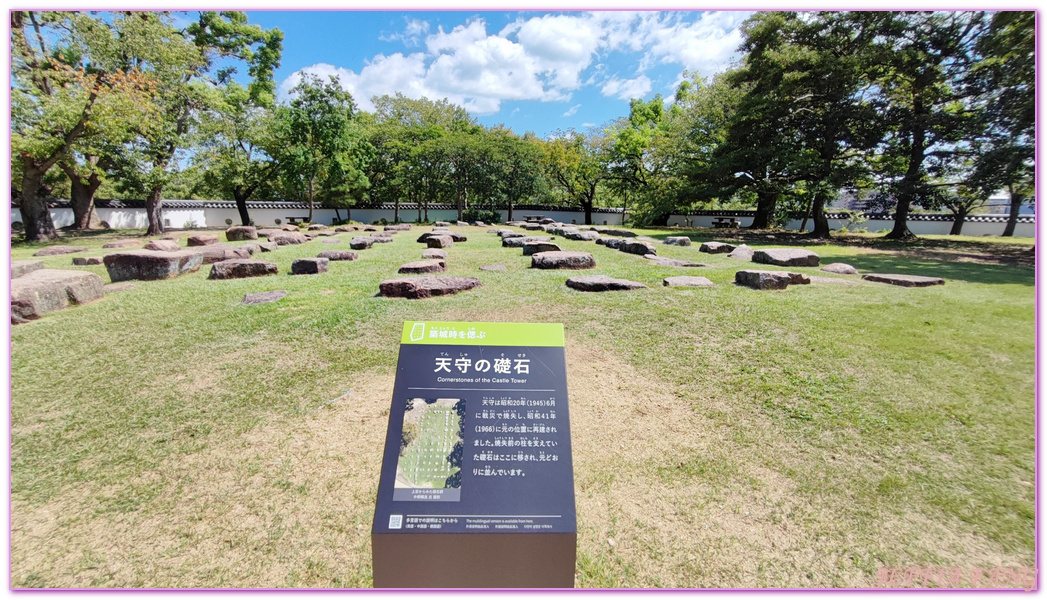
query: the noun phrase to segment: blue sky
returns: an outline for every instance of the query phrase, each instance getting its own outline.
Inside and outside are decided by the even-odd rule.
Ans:
[[[398,92],[410,97],[446,98],[465,107],[485,125],[503,123],[520,134],[530,130],[544,137],[558,129],[597,127],[627,113],[629,97],[671,96],[685,69],[710,77],[738,58],[739,26],[751,12],[731,11],[569,11],[454,11],[248,11],[249,21],[267,28],[277,27],[285,33],[283,60],[276,79],[283,98],[304,72],[337,75],[363,109],[371,109],[370,97]]]

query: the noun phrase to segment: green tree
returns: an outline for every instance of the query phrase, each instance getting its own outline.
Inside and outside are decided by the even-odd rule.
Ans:
[[[513,220],[513,208],[521,199],[541,195],[546,185],[542,167],[542,144],[533,133],[527,133],[521,138],[504,128],[495,128],[490,133],[495,148],[496,158],[498,166],[495,183],[502,198],[506,201],[509,221]]]
[[[439,139],[453,131],[463,131],[476,125],[465,109],[446,100],[433,101],[427,98],[410,99],[397,92],[394,96],[385,95],[372,98],[376,110],[365,126],[367,139],[375,149],[375,158],[368,166],[367,174],[372,184],[369,196],[372,200],[394,203],[394,219],[398,221],[401,199],[417,203],[421,221],[424,208],[426,215],[428,202],[441,185],[433,164],[442,162],[435,144],[425,144],[431,140]]]
[[[137,122],[152,123],[157,115],[150,101],[156,80],[142,71],[142,63],[127,60],[129,54],[155,56],[164,52],[164,43],[156,15],[134,13],[94,16],[79,12],[11,11],[12,82],[11,131],[12,171],[20,176],[18,199],[28,241],[44,241],[56,238],[57,233],[46,204],[45,179],[52,168],[61,161],[73,164],[77,144],[93,139],[123,139]]]
[[[1035,81],[1035,13],[1028,11],[997,12],[992,16],[987,33],[978,40],[977,48],[982,58],[971,67],[968,81],[976,98],[982,129],[974,142],[977,158],[967,185],[980,189],[982,194],[991,194],[1000,189],[1006,189],[1010,197],[1009,217],[1003,235],[1013,235],[1022,202],[1033,197],[1035,185],[1035,118],[1036,114]]]
[[[981,13],[945,11],[883,13],[887,16],[879,24],[874,47],[870,50],[876,57],[873,83],[885,107],[885,122],[891,125],[873,163],[886,189],[896,200],[894,229],[885,237],[892,239],[915,239],[907,226],[907,218],[912,206],[933,197],[934,168],[944,168],[949,161],[963,159],[963,141],[969,140],[973,113],[969,108],[962,78],[975,62],[974,48],[983,20]]]
[[[361,130],[354,121],[356,110],[351,94],[342,88],[337,77],[333,76],[326,82],[315,76],[307,75],[293,88],[291,101],[278,111],[279,171],[285,190],[309,203],[309,220],[312,220],[315,200],[319,199],[334,208],[348,208],[361,196],[369,184],[364,168],[373,150],[363,137]]]
[[[199,113],[214,96],[210,91],[214,86],[226,84],[237,70],[233,67],[216,68],[219,61],[238,60],[248,65],[248,74],[252,79],[248,87],[249,95],[261,104],[271,103],[274,95],[273,71],[279,66],[283,35],[279,30],[266,30],[248,23],[246,13],[234,11],[201,11],[198,19],[181,32],[169,27],[165,46],[166,52],[153,63],[153,71],[161,83],[157,99],[162,116],[154,131],[142,136],[128,146],[126,154],[118,164],[123,190],[145,195],[149,222],[147,235],[162,234],[164,226],[161,217],[163,191],[176,178],[179,164],[176,156],[187,148]]]
[[[810,200],[814,237],[829,237],[829,228],[824,208],[843,187],[854,185],[863,175],[863,155],[881,139],[877,108],[868,98],[870,47],[880,30],[885,13],[852,13],[826,12],[801,14],[794,12],[756,13],[743,25],[745,58],[743,66],[732,74],[732,81],[747,88],[733,121],[721,156],[729,168],[723,171],[741,176],[758,197],[757,214],[752,227],[767,227],[783,194],[797,195],[801,190]]]
[[[233,80],[223,86],[214,88],[199,115],[194,161],[203,172],[203,186],[209,195],[234,200],[243,226],[251,223],[247,201],[258,194],[264,194],[271,188],[278,164],[274,157],[277,141],[275,135],[275,106],[268,102],[268,98],[252,98],[248,89]]]
[[[601,152],[605,139],[602,134],[595,132],[582,133],[571,130],[566,132],[558,131],[545,144],[544,166],[548,175],[562,191],[570,203],[580,205],[585,213],[585,224],[592,225],[592,212],[596,199],[598,189],[607,176]]]

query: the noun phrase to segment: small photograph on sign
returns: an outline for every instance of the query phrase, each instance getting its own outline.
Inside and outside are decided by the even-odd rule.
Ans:
[[[465,400],[450,398],[407,398],[405,406],[394,490],[394,500],[429,501],[458,501],[460,497],[462,459],[464,451],[464,428]]]

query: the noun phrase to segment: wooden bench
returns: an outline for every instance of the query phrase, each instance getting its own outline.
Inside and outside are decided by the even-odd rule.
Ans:
[[[714,218],[713,223],[714,228],[734,228],[740,226],[740,221],[730,217],[724,218]]]
[[[296,224],[300,222],[304,222],[306,221],[306,217],[286,217],[286,220],[288,224]]]
[[[524,218],[525,222],[534,223],[540,222],[544,216],[541,215],[525,215]]]

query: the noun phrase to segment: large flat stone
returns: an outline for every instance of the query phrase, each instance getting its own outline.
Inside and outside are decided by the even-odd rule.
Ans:
[[[259,235],[258,230],[252,226],[232,226],[225,231],[227,241],[241,241],[258,239]]]
[[[264,228],[262,229],[257,229],[256,232],[257,236],[261,237],[270,238],[275,235],[281,235],[286,233],[283,229],[277,228]]]
[[[79,266],[100,265],[104,263],[102,257],[76,257],[72,259],[72,265]]]
[[[328,269],[329,260],[325,258],[303,258],[295,259],[292,263],[292,275],[314,274],[325,273]]]
[[[712,287],[715,285],[708,278],[697,276],[674,276],[674,277],[663,278],[663,286],[674,287]]]
[[[578,276],[569,278],[566,282],[567,287],[581,291],[594,292],[629,290],[645,288],[648,287],[641,283],[623,279],[617,279],[604,275],[593,275],[589,276]]]
[[[735,247],[735,249],[727,254],[728,258],[750,261],[755,251],[753,248],[745,244],[742,244]]]
[[[542,252],[531,255],[532,260],[531,267],[541,269],[570,269],[575,270],[595,268],[596,264],[594,259],[591,254],[583,252],[563,251],[555,251],[551,252]]]
[[[274,290],[272,291],[262,292],[246,294],[242,300],[242,303],[250,305],[273,302],[280,300],[287,295],[287,291],[283,290]]]
[[[815,267],[819,265],[820,258],[817,254],[811,251],[797,248],[774,248],[754,251],[752,262],[782,266]]]
[[[626,241],[622,239],[608,238],[601,238],[594,241],[598,245],[602,245],[612,249],[619,249]]]
[[[176,241],[172,240],[161,239],[159,240],[153,240],[149,242],[144,246],[143,250],[173,252],[178,251],[181,249]]]
[[[735,283],[761,290],[785,290],[791,281],[789,274],[784,272],[745,270],[736,271]]]
[[[502,238],[502,246],[512,248],[521,248],[529,243],[544,242],[549,242],[554,239],[550,235],[545,237],[506,237]]]
[[[440,259],[433,259],[408,263],[403,265],[399,268],[398,272],[402,274],[415,274],[438,273],[446,271],[446,264],[444,260]]]
[[[281,246],[301,244],[310,240],[304,235],[297,232],[286,232],[284,233],[270,236],[268,241],[273,242]]]
[[[440,249],[453,247],[454,242],[451,236],[447,235],[437,235],[428,237],[425,241],[428,246],[426,247]]]
[[[174,252],[138,250],[132,251],[112,253],[102,258],[112,282],[131,280],[158,280],[172,278],[187,273],[197,271],[203,263],[203,254],[197,251],[180,251]]]
[[[446,251],[439,249],[427,249],[423,251],[422,256],[423,259],[447,259],[449,255]]]
[[[403,223],[398,224],[388,225],[383,227],[383,231],[407,231],[412,228],[412,224]]]
[[[600,238],[600,234],[594,231],[583,231],[574,230],[570,231],[566,231],[562,236],[568,239],[579,241],[592,241]]]
[[[321,241],[321,243],[326,244],[338,244],[342,243],[342,239],[332,238],[330,239],[325,239]]]
[[[691,242],[690,238],[683,236],[669,236],[664,239],[663,243],[667,245],[684,246],[691,246]]]
[[[655,246],[651,242],[639,240],[629,240],[621,243],[617,249],[623,252],[644,256],[648,254],[657,254]]]
[[[11,277],[12,279],[20,277],[34,271],[44,268],[44,261],[40,260],[20,260],[11,262]]]
[[[235,247],[222,244],[214,244],[205,246],[195,247],[186,250],[201,254],[202,258],[202,264],[206,265],[227,260],[240,259],[249,259],[251,255],[247,249],[239,246]]]
[[[712,254],[729,253],[736,249],[735,245],[719,242],[705,242],[699,247],[699,251]]]
[[[375,238],[365,237],[355,237],[350,240],[350,248],[354,250],[362,250],[371,248],[375,242]]]
[[[86,247],[58,245],[60,246],[51,246],[43,249],[33,254],[33,256],[51,256],[69,254],[73,253],[84,252],[89,249]]]
[[[11,322],[15,324],[37,319],[46,314],[63,309],[72,304],[84,304],[100,298],[104,295],[102,278],[95,274],[83,271],[70,271],[50,269],[40,269],[28,273],[11,281]]]
[[[117,240],[103,245],[102,248],[105,249],[134,248],[142,247],[142,241],[133,239],[124,239],[122,240]]]
[[[187,240],[187,246],[192,247],[207,246],[219,243],[219,239],[217,235],[207,234],[201,234],[188,237]]]
[[[900,274],[880,274],[872,273],[862,276],[862,279],[870,281],[905,287],[924,287],[936,285],[944,285],[945,281],[941,278]]]
[[[844,263],[833,263],[826,265],[819,270],[831,273],[847,275],[858,275],[859,273],[857,269],[851,265]]]
[[[430,238],[441,236],[449,237],[454,242],[463,242],[467,241],[467,236],[448,230],[433,229],[433,231],[427,232],[420,235],[417,239],[417,243],[427,243]]]
[[[528,256],[542,252],[559,252],[563,250],[555,243],[544,241],[535,241],[524,243],[522,247],[522,256]]]
[[[262,276],[275,275],[279,272],[276,264],[267,261],[248,259],[233,259],[214,263],[208,278],[213,280],[228,279],[238,279]]]
[[[350,261],[357,260],[359,257],[358,253],[350,251],[338,250],[326,250],[328,251],[323,251],[318,254],[318,258],[325,258],[331,261]]]
[[[444,295],[448,295],[475,288],[482,285],[479,279],[471,277],[453,277],[434,275],[420,276],[387,280],[380,283],[379,287],[381,295],[389,297],[401,297],[411,299],[421,299]]]

